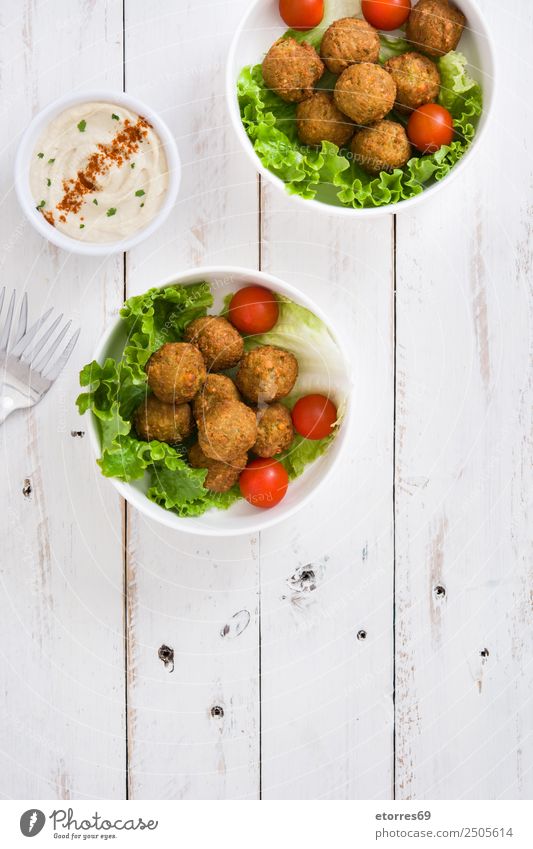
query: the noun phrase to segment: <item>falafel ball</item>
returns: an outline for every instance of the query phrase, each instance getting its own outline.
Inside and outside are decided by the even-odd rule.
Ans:
[[[244,350],[244,340],[240,334],[226,318],[218,316],[206,316],[194,320],[187,327],[184,334],[185,341],[196,345],[202,354],[207,370],[217,372],[232,368],[241,360]]]
[[[320,145],[322,141],[328,141],[340,147],[345,146],[354,134],[354,125],[335,105],[332,94],[322,91],[317,91],[309,98],[298,105],[296,112],[297,131],[300,141],[307,145]]]
[[[406,38],[422,51],[430,56],[440,56],[453,50],[457,47],[467,20],[464,15],[457,7],[446,0],[420,0],[409,16],[406,28]]]
[[[258,411],[257,418],[258,428],[256,441],[253,447],[253,451],[258,457],[271,458],[289,448],[295,435],[290,412],[283,404],[276,402]]]
[[[337,107],[357,124],[362,125],[368,125],[383,118],[393,108],[396,97],[396,84],[391,75],[379,65],[368,63],[360,63],[347,68],[338,79],[334,91],[334,99]]]
[[[374,63],[378,61],[380,50],[380,40],[378,32],[368,23],[364,20],[351,17],[346,17],[333,22],[326,31],[321,42],[320,55],[329,70],[338,76],[352,64],[363,62]]]
[[[208,407],[214,403],[225,400],[241,400],[239,392],[232,379],[224,375],[218,374],[208,374],[205,383],[193,402],[193,412],[195,420],[198,421],[203,418]]]
[[[226,463],[206,456],[197,442],[190,449],[188,453],[189,462],[192,467],[198,469],[207,469],[208,473],[204,481],[204,487],[212,492],[221,493],[228,492],[237,481],[242,470],[246,467],[248,458],[246,453],[241,454]]]
[[[390,73],[396,84],[397,90],[395,108],[401,112],[409,112],[416,109],[425,104],[435,101],[439,95],[441,82],[439,70],[433,61],[419,53],[413,51],[390,58],[383,67]]]
[[[369,127],[361,129],[355,136],[352,143],[352,151],[355,161],[370,174],[378,174],[382,171],[390,172],[405,165],[411,156],[411,146],[405,131],[401,124],[388,120],[382,120]]]
[[[246,452],[254,445],[257,437],[257,425],[254,411],[240,401],[230,400],[223,400],[209,406],[204,417],[198,422],[199,444],[202,450],[207,456],[220,461],[229,461]]]
[[[296,358],[293,354],[275,346],[266,345],[257,347],[244,355],[236,376],[236,383],[243,396],[252,403],[277,401],[290,393],[298,376],[298,363]]]
[[[204,361],[199,349],[189,343],[166,343],[153,354],[147,364],[146,368],[148,383],[154,394],[159,400],[168,403],[180,404],[192,400],[202,386],[206,378],[206,370]]]
[[[271,48],[263,61],[262,68],[263,79],[268,88],[272,89],[284,100],[288,102],[301,102],[310,96],[315,85],[322,76],[326,69],[314,47],[305,42],[300,44],[293,37],[278,39]]]
[[[154,395],[149,395],[139,406],[135,412],[134,419],[134,426],[138,436],[145,441],[157,440],[171,444],[176,444],[185,440],[192,432],[194,428],[194,423],[190,406],[186,403],[176,405],[162,402]]]

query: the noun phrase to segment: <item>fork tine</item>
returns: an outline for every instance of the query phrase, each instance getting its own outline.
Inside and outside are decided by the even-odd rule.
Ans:
[[[11,330],[12,321],[14,309],[16,293],[14,289],[13,291],[8,308],[8,311],[5,324],[0,338],[0,350],[5,351],[7,347]]]
[[[80,327],[73,335],[62,353],[51,367],[43,372],[43,377],[44,377],[52,382],[58,377],[66,364],[76,344],[81,331]]]
[[[20,310],[19,316],[19,320],[17,329],[14,340],[16,342],[20,341],[26,331],[27,327],[28,301],[27,292],[25,292],[23,298]]]
[[[53,306],[36,322],[29,329],[17,343],[10,353],[15,356],[20,356],[25,350],[50,315],[53,311]]]
[[[69,320],[62,329],[53,341],[47,350],[46,349],[40,359],[35,364],[32,360],[31,368],[41,373],[57,349],[62,340],[70,328],[72,322]]]
[[[33,345],[27,355],[27,359],[29,359],[32,366],[35,358],[43,348],[48,340],[63,318],[63,314],[60,314],[46,331]]]

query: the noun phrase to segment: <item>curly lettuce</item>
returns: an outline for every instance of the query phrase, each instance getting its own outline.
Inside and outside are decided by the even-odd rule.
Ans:
[[[192,319],[205,315],[213,300],[208,283],[199,283],[189,286],[176,286],[161,290],[153,289],[144,295],[129,298],[121,312],[128,338],[120,361],[108,357],[102,365],[95,361],[85,366],[80,373],[80,385],[87,389],[76,399],[80,414],[91,412],[95,417],[99,431],[102,453],[98,463],[104,476],[128,482],[149,478],[150,485],[147,491],[148,498],[182,516],[197,516],[214,507],[226,509],[239,497],[234,490],[221,496],[210,492],[203,486],[208,470],[191,468],[180,449],[155,440],[148,442],[136,438],[131,421],[134,411],[147,395],[148,389],[144,367],[150,355],[166,341],[180,341],[186,326]]]
[[[376,207],[397,203],[420,194],[427,186],[444,178],[461,158],[471,144],[482,109],[482,93],[480,85],[468,74],[466,57],[454,50],[437,61],[443,83],[438,101],[452,113],[456,135],[452,142],[430,155],[412,157],[404,168],[388,173],[383,171],[377,176],[368,175],[348,152],[325,140],[318,149],[299,143],[296,131],[296,104],[286,103],[264,84],[261,65],[244,67],[237,82],[237,92],[243,126],[262,164],[283,181],[289,193],[335,205],[357,208]],[[389,55],[397,55],[410,49],[405,40],[383,37],[382,42],[382,60]]]

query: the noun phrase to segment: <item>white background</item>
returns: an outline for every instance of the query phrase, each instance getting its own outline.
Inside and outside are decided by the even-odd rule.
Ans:
[[[530,54],[533,8],[530,0],[481,2],[496,40],[501,76],[496,114],[484,146],[462,177],[411,213],[352,223],[295,209],[286,197],[259,181],[229,126],[224,94],[224,63],[230,41],[246,0],[107,0],[2,0],[0,7],[0,264],[2,284],[28,290],[33,315],[51,304],[83,324],[80,342],[66,372],[40,407],[11,417],[1,430],[0,794],[5,798],[267,799],[278,798],[531,798],[533,787],[533,572],[528,521],[531,492],[531,223],[532,135]],[[140,293],[167,275],[193,265],[224,263],[261,267],[302,288],[349,334],[356,387],[353,433],[344,466],[302,515],[260,536],[223,542],[185,536],[155,525],[125,506],[99,473],[74,405],[78,374],[127,294]],[[11,171],[19,137],[34,113],[62,94],[102,87],[125,89],[159,110],[178,139],[185,175],[177,208],[161,232],[123,259],[74,258],[45,243],[25,221],[14,196]],[[174,668],[158,659],[162,644],[174,649]]]

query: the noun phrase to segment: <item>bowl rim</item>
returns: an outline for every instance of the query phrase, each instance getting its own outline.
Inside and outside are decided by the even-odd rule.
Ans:
[[[159,114],[144,102],[124,92],[105,89],[97,89],[65,95],[51,102],[34,116],[24,131],[18,145],[14,167],[14,181],[16,194],[20,205],[28,220],[41,236],[56,246],[74,254],[93,256],[106,256],[125,252],[151,236],[166,220],[175,204],[181,182],[181,161],[175,140],[170,130]],[[61,232],[47,222],[42,215],[36,213],[29,182],[29,160],[39,134],[46,124],[63,111],[75,104],[92,101],[108,103],[126,107],[148,119],[164,146],[169,173],[169,182],[165,199],[157,213],[145,226],[130,236],[117,241],[104,243],[79,241]]]
[[[477,32],[486,42],[490,66],[485,76],[491,79],[490,97],[486,98],[485,90],[482,116],[483,121],[476,131],[474,139],[466,152],[446,177],[425,189],[419,194],[407,200],[379,207],[355,208],[338,206],[313,199],[305,199],[296,194],[288,194],[284,181],[264,166],[255,151],[243,127],[236,94],[236,82],[233,71],[236,58],[238,43],[247,24],[254,14],[259,5],[264,4],[265,0],[252,0],[251,4],[241,20],[234,34],[228,54],[226,65],[226,100],[232,125],[246,154],[257,170],[292,202],[308,209],[312,208],[326,215],[366,218],[400,213],[411,209],[436,193],[444,185],[448,185],[472,159],[472,154],[479,149],[480,143],[484,140],[493,115],[497,91],[497,65],[495,43],[476,0],[458,0],[458,6],[464,5],[467,12],[474,13],[479,24]]]
[[[183,518],[157,505],[129,484],[113,478],[107,478],[124,499],[150,519],[178,531],[197,536],[222,537],[234,537],[253,534],[274,526],[289,518],[306,506],[336,469],[345,449],[352,408],[352,371],[345,353],[346,347],[345,334],[332,324],[321,308],[296,287],[267,272],[242,266],[214,265],[188,269],[166,277],[150,288],[163,289],[175,284],[187,285],[195,280],[208,279],[217,275],[222,276],[248,277],[254,283],[270,287],[276,292],[286,295],[311,311],[325,323],[341,353],[349,385],[342,425],[335,438],[337,445],[336,453],[315,486],[311,489],[295,504],[280,515],[274,512],[276,508],[269,510],[257,510],[257,520],[242,528],[227,528],[205,527],[195,524],[195,517]],[[101,363],[104,351],[120,324],[120,317],[105,330],[94,351],[93,359]],[[88,427],[90,444],[97,459],[101,454],[100,439],[94,415],[90,413]]]

